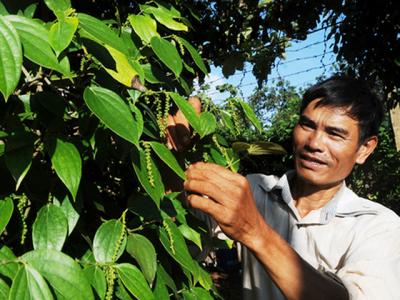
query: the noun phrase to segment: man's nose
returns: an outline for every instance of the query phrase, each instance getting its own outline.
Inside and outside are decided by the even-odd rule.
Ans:
[[[323,152],[325,151],[325,147],[324,136],[323,132],[319,131],[320,130],[316,130],[311,133],[310,134],[307,143],[308,148],[313,151]]]

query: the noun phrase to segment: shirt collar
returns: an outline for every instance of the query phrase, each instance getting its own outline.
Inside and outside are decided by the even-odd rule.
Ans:
[[[342,186],[327,204],[321,208],[315,211],[311,211],[307,216],[301,219],[294,205],[292,195],[291,196],[290,184],[293,182],[296,171],[292,170],[283,175],[273,187],[269,189],[270,193],[274,201],[286,203],[293,212],[300,223],[307,224],[326,224],[330,222],[335,216],[337,208],[338,203],[344,194],[346,189],[346,185],[344,181]]]

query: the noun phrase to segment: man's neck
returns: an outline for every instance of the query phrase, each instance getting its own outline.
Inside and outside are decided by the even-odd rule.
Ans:
[[[299,214],[302,219],[309,214],[313,210],[317,210],[321,208],[327,204],[339,190],[343,183],[343,181],[333,186],[327,187],[323,187],[317,186],[307,183],[302,180],[296,175],[293,182],[291,186],[291,192],[293,199],[294,204],[297,209]]]

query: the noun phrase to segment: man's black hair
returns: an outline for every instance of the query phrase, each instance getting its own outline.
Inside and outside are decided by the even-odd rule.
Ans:
[[[320,106],[331,106],[341,108],[349,108],[347,115],[358,121],[359,135],[358,144],[359,148],[368,138],[378,134],[380,126],[384,116],[384,111],[382,103],[374,91],[370,87],[366,81],[347,76],[334,76],[307,89],[303,97],[300,109],[300,116],[311,101],[320,98],[324,98],[317,103],[315,107]]]

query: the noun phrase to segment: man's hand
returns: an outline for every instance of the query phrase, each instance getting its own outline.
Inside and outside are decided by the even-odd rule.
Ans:
[[[247,179],[218,165],[206,163],[197,163],[190,166],[186,173],[188,180],[183,184],[187,191],[210,197],[207,198],[192,194],[188,198],[190,204],[195,208],[199,209],[212,216],[217,222],[226,235],[235,240],[247,245],[254,240],[254,236],[259,234],[260,223],[264,221],[258,211]]]
[[[185,148],[191,141],[191,134],[189,125],[188,121],[181,111],[179,109],[174,113],[169,115],[167,119],[167,123],[165,135],[167,140],[169,150],[174,149],[179,152],[182,152]],[[191,97],[188,101],[194,108],[198,115],[200,116],[201,110],[201,102],[199,98],[195,97]]]

